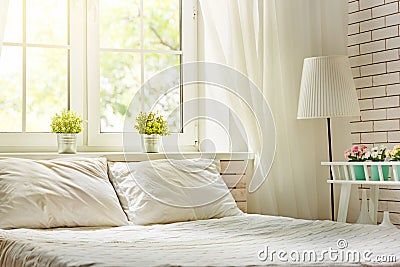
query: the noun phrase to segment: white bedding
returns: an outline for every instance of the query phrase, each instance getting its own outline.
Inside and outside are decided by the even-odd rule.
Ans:
[[[239,266],[272,264],[270,256],[266,261],[259,260],[266,254],[258,253],[266,247],[270,250],[291,252],[294,259],[306,250],[314,250],[319,257],[323,250],[336,250],[340,253],[357,249],[360,253],[371,251],[369,258],[374,259],[378,256],[397,256],[397,267],[400,263],[400,230],[387,229],[376,226],[344,224],[327,221],[311,221],[259,215],[246,215],[217,219],[149,226],[138,226],[134,225],[109,228],[72,228],[45,230],[16,229],[12,230],[0,230],[0,266],[12,267],[19,266],[157,266]],[[315,263],[329,265],[344,264],[338,260],[330,260],[327,254],[324,262]],[[272,263],[279,264],[296,263],[287,255],[287,262],[280,261],[276,254]],[[300,264],[309,265],[316,261],[300,260]],[[343,239],[339,246],[349,245],[341,250],[337,243],[338,239]],[[356,265],[364,265],[353,261],[352,257],[349,262]],[[373,264],[362,259],[367,264]]]

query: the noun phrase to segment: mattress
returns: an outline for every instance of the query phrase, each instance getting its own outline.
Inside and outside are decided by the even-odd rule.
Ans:
[[[261,215],[247,215],[216,219],[158,225],[144,226],[131,225],[122,227],[100,228],[64,228],[41,230],[24,229],[0,230],[0,266],[10,267],[17,266],[167,266],[249,266],[290,264],[307,265],[374,265],[382,262],[386,265],[400,265],[400,230],[383,228],[378,226],[349,224],[326,221],[313,221]],[[359,253],[360,258],[358,260],[355,252]]]

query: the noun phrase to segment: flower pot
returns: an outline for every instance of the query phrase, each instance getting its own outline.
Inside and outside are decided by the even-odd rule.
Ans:
[[[77,151],[77,134],[73,133],[57,133],[58,151],[59,154],[75,154]]]
[[[364,167],[363,165],[353,165],[354,169],[355,179],[358,180],[365,180],[365,176]]]
[[[396,167],[397,175],[397,176],[400,181],[400,165],[398,165],[394,166]]]
[[[160,135],[154,134],[150,135],[142,134],[141,138],[142,144],[142,148],[143,152],[151,153],[155,153],[159,152],[159,149],[161,141],[161,137]]]
[[[378,165],[373,165],[371,166],[372,180],[375,181],[380,181]],[[382,165],[382,172],[384,180],[386,181],[388,180],[389,170],[389,166],[387,165]]]

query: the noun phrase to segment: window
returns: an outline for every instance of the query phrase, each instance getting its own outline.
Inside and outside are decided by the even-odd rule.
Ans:
[[[194,5],[191,1],[171,0],[35,0],[12,0],[10,4],[0,67],[0,116],[3,122],[0,126],[0,146],[30,146],[48,149],[55,146],[55,137],[50,139],[50,117],[65,108],[70,108],[83,115],[88,122],[78,144],[88,150],[109,147],[120,148],[122,144],[122,134],[126,112],[132,98],[138,93],[141,98],[141,105],[127,113],[128,118],[133,122],[138,112],[148,110],[152,103],[148,103],[148,96],[160,94],[159,90],[164,85],[144,83],[155,74],[168,67],[196,59],[196,25],[193,13]],[[171,93],[161,96],[157,110],[163,114],[167,114],[178,107],[184,98],[195,97],[193,90],[183,94],[183,86],[177,86]],[[194,144],[195,138],[194,125],[186,125],[181,111],[174,117],[170,117],[169,121],[173,132],[181,132],[181,127],[186,126],[180,135],[185,144]],[[181,71],[174,73],[179,85],[181,80]]]

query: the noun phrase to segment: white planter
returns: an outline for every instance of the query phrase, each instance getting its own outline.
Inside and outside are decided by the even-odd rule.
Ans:
[[[161,136],[159,135],[154,134],[150,135],[142,134],[141,136],[142,148],[143,152],[151,153],[155,153],[159,152],[160,145],[161,141]]]
[[[57,133],[58,151],[59,154],[75,154],[77,151],[77,134],[73,133]]]

